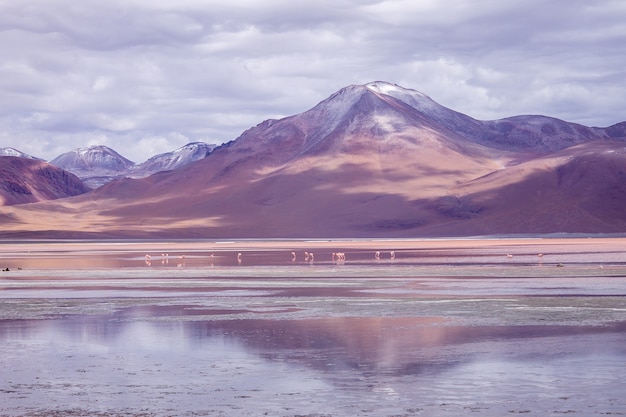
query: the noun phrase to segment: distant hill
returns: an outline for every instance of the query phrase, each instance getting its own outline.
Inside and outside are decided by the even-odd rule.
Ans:
[[[79,178],[72,174],[39,160],[29,158],[10,156],[0,156],[0,205],[10,205],[52,200],[80,194],[87,192],[89,188],[85,186]]]

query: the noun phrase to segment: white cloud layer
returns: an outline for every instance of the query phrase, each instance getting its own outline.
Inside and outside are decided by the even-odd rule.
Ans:
[[[313,2],[278,0],[257,1],[191,0],[110,0],[105,2],[88,0],[0,0],[0,147],[9,146],[49,160],[61,153],[91,144],[109,145],[136,163],[196,140],[218,143],[230,140],[263,120],[301,113],[344,86],[382,79],[421,91],[440,103],[479,119],[491,119],[520,114],[543,114],[592,126],[606,126],[626,120],[626,53],[626,7],[622,1],[466,0],[324,0]]]

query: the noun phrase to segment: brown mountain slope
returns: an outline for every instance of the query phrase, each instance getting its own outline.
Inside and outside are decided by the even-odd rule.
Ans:
[[[89,190],[76,176],[39,160],[8,156],[0,156],[0,205],[13,205],[68,197],[84,193]]]
[[[450,235],[473,235],[511,233],[552,233],[567,232],[590,233],[622,233],[626,231],[626,147],[623,142],[596,141],[575,146],[556,153],[501,170],[457,187],[454,191],[457,204],[472,207],[480,214],[469,219],[452,219],[448,222],[431,226],[423,232]]]

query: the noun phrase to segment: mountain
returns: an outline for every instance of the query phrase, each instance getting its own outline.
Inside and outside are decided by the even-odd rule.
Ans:
[[[0,156],[10,156],[31,159],[41,160],[41,159],[24,153],[20,151],[10,147],[3,147],[5,148],[0,148]]]
[[[85,148],[81,148],[62,154],[50,161],[50,163],[75,174],[80,178],[90,187],[95,189],[113,180],[126,177],[135,178],[146,177],[158,172],[175,169],[207,156],[215,146],[202,142],[193,142],[173,151],[157,155],[140,164],[136,164],[122,156],[114,150],[105,146],[92,146]]]
[[[90,190],[76,176],[43,161],[32,158],[9,156],[0,156],[0,205],[10,205],[57,199],[84,193]]]
[[[202,142],[192,142],[173,151],[153,156],[144,162],[130,167],[126,172],[126,176],[133,178],[140,178],[148,176],[158,172],[173,170],[181,167],[197,160],[202,159],[209,155],[216,145],[209,144]]]
[[[111,148],[100,145],[81,148],[62,154],[50,161],[51,164],[70,172],[76,175],[84,181],[86,185],[92,188],[96,188],[109,181],[113,178],[121,178],[130,167],[134,166],[133,162],[125,158]]]
[[[422,93],[382,81],[345,87],[306,112],[278,120],[266,120],[229,142],[212,150],[208,156],[180,168],[139,179],[117,179],[85,195],[65,199],[63,210],[75,221],[72,231],[77,236],[147,237],[262,238],[401,237],[482,235],[486,234],[578,232],[583,233],[620,233],[626,231],[626,216],[623,208],[626,201],[626,123],[604,128],[592,128],[544,116],[519,116],[493,121],[480,121],[441,106]],[[54,230],[49,235],[68,233],[60,216],[52,227],[41,214],[58,208],[56,201],[25,208],[11,208],[11,216],[24,222],[7,225],[8,231]]]

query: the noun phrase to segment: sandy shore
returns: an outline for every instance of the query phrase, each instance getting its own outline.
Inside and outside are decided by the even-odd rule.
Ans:
[[[596,237],[552,238],[467,238],[449,239],[445,238],[417,239],[333,239],[239,240],[166,240],[162,241],[148,240],[52,240],[45,241],[35,240],[18,240],[8,239],[0,240],[0,254],[18,249],[25,249],[33,252],[57,250],[70,250],[74,251],[89,250],[127,250],[148,251],[169,248],[177,250],[205,250],[209,249],[242,250],[267,250],[288,248],[303,249],[346,247],[368,250],[389,249],[460,248],[493,247],[532,247],[575,246],[581,248],[601,248],[626,250],[626,238]]]

